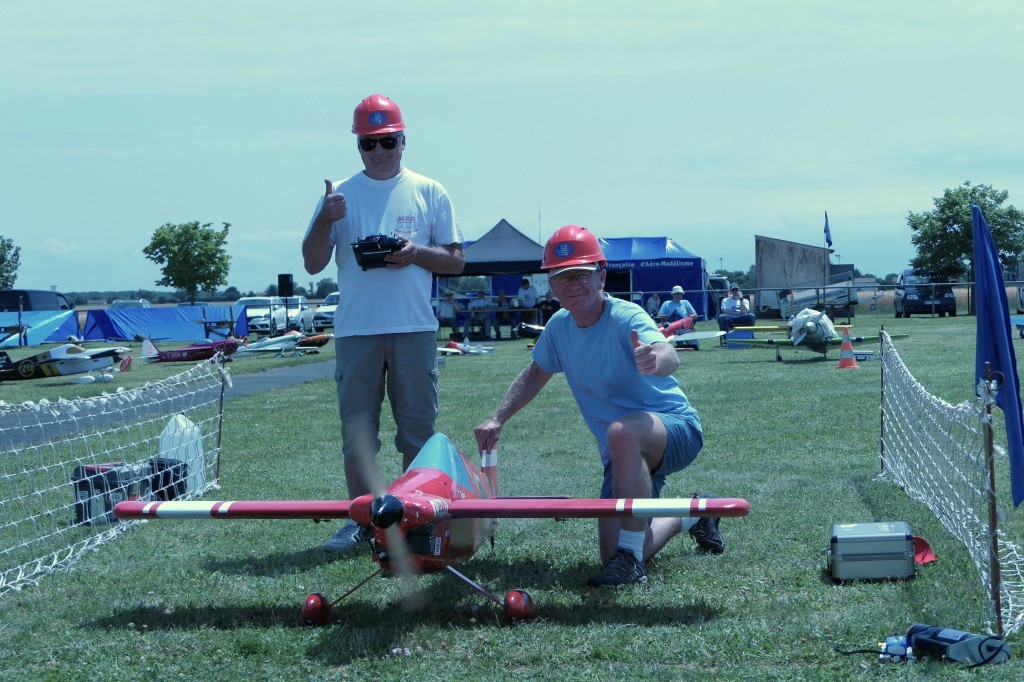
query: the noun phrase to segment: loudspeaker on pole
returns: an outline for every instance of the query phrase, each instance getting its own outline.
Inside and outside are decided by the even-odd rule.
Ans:
[[[282,297],[290,297],[294,295],[293,284],[293,275],[289,273],[278,275],[278,295]]]

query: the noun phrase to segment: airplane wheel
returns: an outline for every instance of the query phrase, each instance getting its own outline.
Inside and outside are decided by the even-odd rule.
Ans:
[[[510,621],[523,620],[527,620],[533,618],[535,614],[533,602],[529,594],[525,590],[517,589],[508,591],[504,598],[504,613],[506,620]]]
[[[322,626],[328,624],[330,616],[330,605],[326,597],[321,593],[312,593],[306,597],[301,613],[302,620],[305,625],[314,626]]]

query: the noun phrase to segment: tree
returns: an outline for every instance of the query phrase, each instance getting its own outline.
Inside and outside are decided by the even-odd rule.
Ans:
[[[909,211],[907,220],[912,232],[911,241],[917,249],[917,256],[910,261],[913,267],[953,278],[967,277],[968,281],[974,281],[973,260],[973,236],[971,204],[977,204],[983,211],[997,247],[1000,263],[1004,270],[1015,268],[1024,248],[1024,213],[1012,206],[1001,207],[1008,197],[1008,191],[995,190],[991,185],[974,185],[966,180],[960,187],[945,190],[942,197],[934,198],[935,210],[917,214]]]
[[[195,303],[197,295],[200,291],[214,292],[218,286],[226,283],[230,260],[224,247],[231,223],[223,223],[223,228],[219,232],[210,228],[212,223],[200,224],[196,221],[178,225],[167,223],[156,230],[149,245],[142,250],[148,259],[161,266],[163,277],[154,283],[161,286],[168,286],[184,291],[190,303]]]
[[[17,270],[20,265],[20,247],[15,246],[12,239],[0,236],[0,289],[9,289],[13,287],[17,274]]]
[[[323,298],[337,290],[338,286],[337,281],[332,278],[323,278],[316,283],[314,296],[317,298]]]

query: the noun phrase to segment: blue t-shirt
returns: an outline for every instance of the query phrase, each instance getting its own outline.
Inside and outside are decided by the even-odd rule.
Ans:
[[[606,435],[609,424],[627,414],[645,412],[682,415],[700,429],[699,418],[673,376],[641,375],[636,367],[630,332],[635,329],[644,343],[665,342],[665,338],[643,308],[635,304],[605,295],[605,308],[598,321],[590,327],[579,328],[567,310],[560,310],[551,317],[532,352],[533,361],[547,373],[564,373],[585,421],[597,440],[603,463],[609,464]]]

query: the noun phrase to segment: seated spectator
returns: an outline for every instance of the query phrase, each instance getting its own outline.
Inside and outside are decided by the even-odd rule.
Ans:
[[[475,323],[483,326],[485,339],[490,339],[492,323],[491,314],[493,307],[491,303],[486,297],[484,291],[478,291],[475,296],[474,300],[469,304],[468,308],[470,315],[465,323],[464,330],[464,335],[469,337]]]
[[[659,321],[664,327],[678,320],[691,320],[690,329],[698,317],[698,315],[691,303],[683,298],[685,291],[681,286],[677,285],[671,289],[672,299],[664,302],[660,307],[657,314]]]
[[[507,311],[512,307],[511,301],[506,296],[504,290],[499,289],[494,305],[497,310],[494,323],[496,337],[497,341],[502,339],[501,328],[502,324],[507,324],[510,328],[510,335],[512,339],[518,338],[518,334],[516,330],[516,323],[512,313]]]
[[[449,326],[452,334],[456,334],[458,330],[458,321],[457,323],[458,312],[462,310],[461,304],[454,300],[454,295],[452,291],[446,291],[443,298],[437,305],[436,316],[440,326]]]
[[[561,309],[560,302],[554,296],[552,291],[548,290],[545,295],[544,299],[537,306],[541,314],[541,325],[546,325],[555,312]]]
[[[728,332],[733,328],[739,326],[753,326],[757,317],[749,310],[749,302],[744,298],[741,289],[735,285],[730,291],[730,295],[722,301],[718,318],[720,330]]]
[[[662,302],[659,294],[655,292],[647,299],[646,308],[648,313],[652,318],[656,318],[662,305]]]

